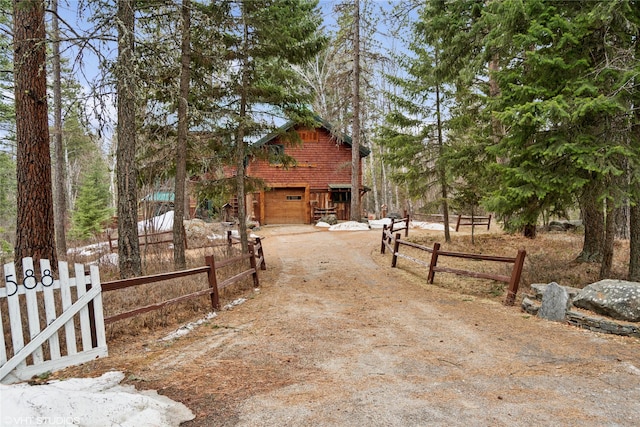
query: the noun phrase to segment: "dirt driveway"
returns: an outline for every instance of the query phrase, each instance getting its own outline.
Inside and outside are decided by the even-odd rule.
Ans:
[[[129,381],[139,388],[154,388],[191,408],[197,417],[188,426],[640,426],[640,340],[603,335],[527,316],[518,309],[450,292],[437,287],[416,285],[401,269],[391,269],[389,255],[379,255],[378,232],[320,232],[311,227],[266,227],[264,245],[269,270],[261,276],[262,288],[242,304],[222,313],[190,334],[169,343],[152,337],[134,347],[112,348],[110,358],[95,363],[127,372]]]

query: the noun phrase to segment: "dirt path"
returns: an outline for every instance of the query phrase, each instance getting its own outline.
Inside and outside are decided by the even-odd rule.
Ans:
[[[221,313],[210,323],[171,343],[152,341],[139,348],[117,350],[103,363],[129,373],[129,381],[139,388],[155,388],[190,407],[198,417],[187,426],[635,426],[640,425],[640,344],[638,340],[597,334],[528,316],[518,309],[449,292],[436,287],[416,285],[402,270],[389,268],[389,256],[378,255],[378,232],[314,232],[312,227],[267,228],[264,244],[269,270],[261,278],[262,288],[244,303]]]

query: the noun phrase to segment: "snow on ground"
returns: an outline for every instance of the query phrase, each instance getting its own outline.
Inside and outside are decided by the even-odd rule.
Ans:
[[[67,426],[108,427],[116,426],[131,427],[147,426],[152,427],[178,426],[183,422],[193,419],[194,415],[186,406],[152,390],[138,391],[132,386],[118,384],[125,378],[123,372],[108,372],[97,378],[75,378],[59,381],[52,381],[48,384],[32,386],[26,383],[10,385],[0,385],[1,426],[63,425]]]
[[[99,243],[92,244],[77,248],[70,248],[67,250],[67,254],[76,254],[80,256],[91,256],[97,253],[108,251],[109,246],[108,242],[97,242]]]
[[[174,212],[175,211],[171,210],[162,215],[157,216],[138,222],[138,232],[142,235],[147,229],[147,233],[154,233],[169,231],[173,229],[174,216]]]
[[[410,225],[414,228],[418,228],[422,229],[431,230],[444,231],[444,224],[438,223],[422,222],[416,221],[412,221]],[[450,231],[455,231],[455,228],[449,227]]]
[[[166,341],[178,338],[186,335],[190,333],[193,329],[207,321],[217,316],[216,312],[209,312],[204,318],[199,320],[195,322],[191,322],[184,325],[170,334],[161,339],[162,341]]]
[[[348,221],[333,225],[328,228],[329,231],[369,231],[370,229],[368,224],[358,222],[354,221]]]
[[[314,225],[317,227],[325,228],[329,228],[332,226],[328,223],[323,221],[320,221]]]

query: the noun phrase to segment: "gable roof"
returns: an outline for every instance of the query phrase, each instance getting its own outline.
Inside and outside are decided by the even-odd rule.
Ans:
[[[327,121],[316,115],[314,118],[316,122],[316,128],[320,128],[325,130],[336,137],[338,141],[352,147],[352,139],[349,135],[336,131],[333,126]],[[263,137],[254,143],[253,146],[260,147],[270,142],[283,133],[288,131],[298,123],[292,120],[290,120],[273,132]],[[370,153],[370,149],[362,145],[359,146],[360,157],[367,157]]]

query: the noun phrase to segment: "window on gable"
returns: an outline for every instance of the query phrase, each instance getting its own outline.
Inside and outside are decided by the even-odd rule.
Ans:
[[[305,142],[318,142],[319,140],[319,136],[317,130],[313,129],[315,130],[298,130],[299,135],[302,141]]]

